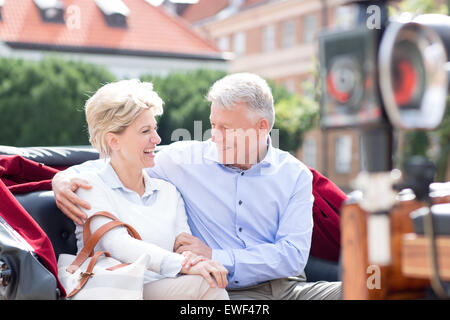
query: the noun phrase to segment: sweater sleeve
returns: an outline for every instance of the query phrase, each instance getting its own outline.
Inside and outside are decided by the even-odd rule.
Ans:
[[[181,263],[185,256],[168,251],[154,244],[133,238],[128,233],[126,227],[117,227],[106,233],[99,241],[95,250],[101,250],[108,251],[112,257],[124,263],[132,263],[138,259],[142,254],[149,254],[150,258],[147,267],[150,270],[165,276],[172,277],[176,275],[181,269]],[[77,189],[77,194],[84,200],[91,203],[91,209],[87,210],[80,208],[90,217],[95,213],[101,211],[107,211],[119,218],[120,216],[120,208],[111,205],[110,194],[102,182],[90,174],[85,174],[82,178],[86,179],[93,187],[88,190],[81,188]],[[92,234],[111,219],[100,216],[92,219],[90,223],[91,232]],[[82,237],[82,233],[77,233],[77,237]],[[126,208],[125,203],[123,208]]]

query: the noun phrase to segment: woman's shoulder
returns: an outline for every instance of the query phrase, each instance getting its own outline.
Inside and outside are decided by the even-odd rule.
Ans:
[[[178,192],[177,188],[171,183],[167,181],[162,179],[149,177],[148,180],[152,188],[165,192],[169,192],[172,193],[177,194]]]
[[[77,178],[85,180],[90,184],[93,185],[104,185],[103,181],[102,180],[96,171],[89,171],[85,172],[82,172],[75,175],[74,177]]]
[[[90,189],[86,189],[80,188],[77,189],[77,194],[82,197],[89,197],[89,198],[100,194],[104,195],[109,192],[109,188],[104,182],[98,174],[98,173],[94,171],[89,171],[91,172],[86,172],[80,173],[75,176],[77,178],[85,180],[91,187]]]

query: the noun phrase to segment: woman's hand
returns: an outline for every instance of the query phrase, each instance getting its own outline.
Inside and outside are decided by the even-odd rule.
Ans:
[[[184,251],[182,254],[185,258],[182,263],[182,268],[186,270],[187,270],[192,266],[193,266],[199,262],[202,261],[206,260],[208,259],[204,257],[196,254],[190,251]]]
[[[198,262],[189,269],[182,268],[181,273],[186,274],[195,275],[199,275],[203,276],[208,283],[212,288],[216,288],[216,283],[219,288],[224,288],[227,286],[228,282],[227,278],[228,270],[219,262],[207,259]]]

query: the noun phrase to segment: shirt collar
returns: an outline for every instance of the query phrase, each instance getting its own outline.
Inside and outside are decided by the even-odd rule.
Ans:
[[[267,140],[268,150],[263,160],[256,164],[254,165],[256,165],[260,164],[265,166],[276,165],[276,159],[275,155],[274,148],[272,145],[272,141],[270,136],[269,135]],[[204,159],[219,163],[217,149],[214,142],[213,143],[211,139],[209,139],[205,142],[207,142],[207,146],[206,150],[203,155]]]
[[[99,175],[102,180],[110,187],[113,189],[121,189],[128,192],[133,192],[133,191],[125,187],[118,176],[114,169],[111,165],[109,158],[104,167],[100,170]],[[150,178],[146,172],[146,170],[142,170],[143,174],[145,189],[145,193],[141,196],[144,197],[150,195],[155,191],[159,190],[158,184],[152,182]]]

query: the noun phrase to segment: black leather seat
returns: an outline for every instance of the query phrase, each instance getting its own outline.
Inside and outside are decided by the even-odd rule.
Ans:
[[[58,209],[55,202],[54,196],[52,191],[40,191],[21,195],[16,195],[16,198],[41,227],[48,236],[54,247],[56,258],[62,253],[76,254],[77,249],[76,244],[76,238],[74,232],[75,228],[75,224]],[[60,167],[66,167],[79,164],[89,160],[99,159],[98,151],[88,146],[84,147],[27,147],[21,148],[5,146],[0,146],[0,155],[19,155],[25,158],[51,166]],[[309,281],[317,281],[321,280],[332,281],[338,281],[339,267],[337,263],[323,260],[310,256],[306,267],[305,272]],[[156,151],[157,152],[165,146],[157,146]]]
[[[53,193],[52,191],[38,191],[34,192],[15,196],[16,198],[27,211],[40,226],[47,235],[52,243],[56,258],[62,253],[76,254],[77,250],[75,232],[75,223],[67,217],[57,208]]]
[[[76,254],[77,251],[74,222],[67,217],[57,208],[53,193],[52,191],[38,191],[30,193],[14,195],[16,198],[26,210],[40,226],[47,235],[52,243],[55,253],[57,259],[60,253]],[[20,147],[0,146],[0,155],[19,155],[23,157],[49,166],[60,167],[67,167],[79,164],[89,160],[98,159],[99,155],[97,151],[90,146],[70,147]]]

